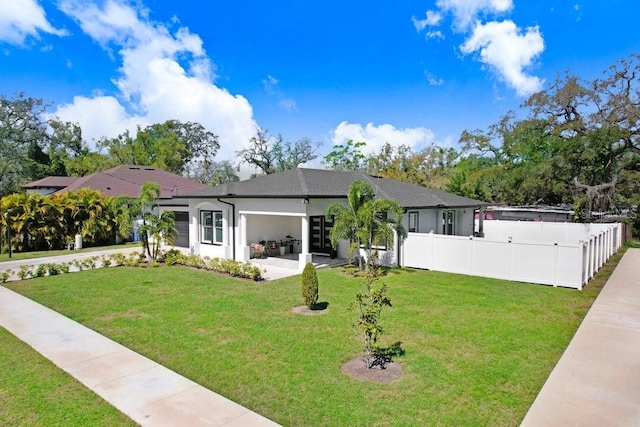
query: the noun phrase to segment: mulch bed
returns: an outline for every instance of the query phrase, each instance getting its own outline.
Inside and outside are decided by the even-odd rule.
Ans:
[[[398,364],[394,362],[386,363],[384,367],[376,366],[368,368],[362,356],[358,356],[344,364],[341,369],[344,373],[361,380],[378,382],[383,383],[387,383],[395,381],[402,377],[403,373],[402,367]]]
[[[306,315],[317,315],[324,314],[328,312],[328,304],[324,304],[322,305],[318,304],[317,306],[311,309],[306,306],[297,306],[292,308],[291,311],[294,313]]]

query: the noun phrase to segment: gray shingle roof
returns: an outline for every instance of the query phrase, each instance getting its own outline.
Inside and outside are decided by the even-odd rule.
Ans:
[[[358,180],[364,180],[370,183],[380,198],[393,198],[405,208],[458,207],[470,207],[487,205],[487,203],[391,179],[373,176],[362,172],[346,171],[339,171],[298,168],[275,174],[261,176],[244,181],[224,184],[202,190],[184,193],[179,197],[194,198],[223,197],[228,198],[345,198],[349,187],[352,182]]]

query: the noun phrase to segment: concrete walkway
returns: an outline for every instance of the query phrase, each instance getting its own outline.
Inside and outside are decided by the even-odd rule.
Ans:
[[[628,249],[586,316],[574,337],[540,392],[521,425],[526,427],[557,426],[640,426],[640,249]]]
[[[0,325],[92,390],[133,420],[143,426],[277,426],[277,424],[207,389],[91,330],[45,307],[6,288],[0,286]]]

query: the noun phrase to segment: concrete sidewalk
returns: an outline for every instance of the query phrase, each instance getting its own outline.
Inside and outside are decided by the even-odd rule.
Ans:
[[[578,330],[523,420],[521,426],[640,426],[640,249],[628,249],[583,321]]]
[[[0,325],[33,348],[139,424],[146,426],[277,426],[277,424],[207,389],[91,330],[45,307],[6,288],[0,286]]]

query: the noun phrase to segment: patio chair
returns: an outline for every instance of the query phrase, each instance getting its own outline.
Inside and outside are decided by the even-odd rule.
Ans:
[[[252,243],[250,246],[250,258],[264,258],[265,256],[265,247],[263,244],[259,243]]]
[[[269,241],[267,242],[267,246],[266,253],[267,251],[267,256],[278,256],[280,255],[279,244],[277,241]]]

